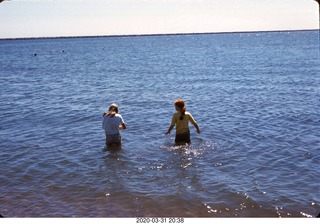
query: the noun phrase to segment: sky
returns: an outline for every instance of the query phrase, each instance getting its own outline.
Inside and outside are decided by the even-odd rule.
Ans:
[[[319,25],[318,12],[318,3],[313,0],[9,0],[0,3],[0,38],[54,37],[69,36],[125,35],[148,34],[193,33],[261,31],[318,29]]]

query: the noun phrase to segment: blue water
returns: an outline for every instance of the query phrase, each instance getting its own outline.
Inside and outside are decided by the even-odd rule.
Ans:
[[[315,217],[320,211],[320,189],[319,90],[320,78],[318,33],[314,31],[293,32],[241,33],[220,34],[86,38],[18,40],[0,40],[0,47],[0,186],[0,214],[6,217],[126,217],[149,216],[218,217]],[[173,103],[178,97],[185,100],[187,109],[194,117],[203,132],[199,135],[191,125],[191,146],[179,147],[174,145],[174,130],[169,137],[164,135],[169,126],[174,109]],[[122,132],[123,144],[121,150],[116,152],[104,151],[105,136],[101,126],[103,113],[111,103],[117,103],[128,128]]]

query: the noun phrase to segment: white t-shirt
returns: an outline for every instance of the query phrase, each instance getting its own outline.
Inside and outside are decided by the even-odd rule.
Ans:
[[[102,127],[104,129],[106,134],[115,134],[119,133],[119,126],[123,124],[125,122],[120,114],[115,114],[113,117],[109,116],[103,116],[103,120]]]

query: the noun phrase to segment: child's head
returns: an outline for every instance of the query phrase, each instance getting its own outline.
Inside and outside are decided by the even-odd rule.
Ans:
[[[183,120],[183,115],[184,115],[186,110],[184,102],[182,99],[177,99],[179,100],[176,100],[174,104],[177,111],[181,112],[182,115],[180,116],[180,120]]]
[[[109,107],[108,112],[106,112],[102,115],[104,116],[106,116],[109,117],[107,116],[114,117],[118,112],[118,105],[116,104],[111,104]]]
[[[118,113],[118,105],[113,103],[113,105],[112,103],[109,107],[109,111],[112,112]]]

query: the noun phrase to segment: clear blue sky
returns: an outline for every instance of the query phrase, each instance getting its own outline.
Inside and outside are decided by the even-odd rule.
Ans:
[[[0,38],[35,37],[76,36],[138,34],[179,33],[218,32],[251,31],[284,30],[318,29],[318,4],[313,0],[12,0],[0,3]]]

